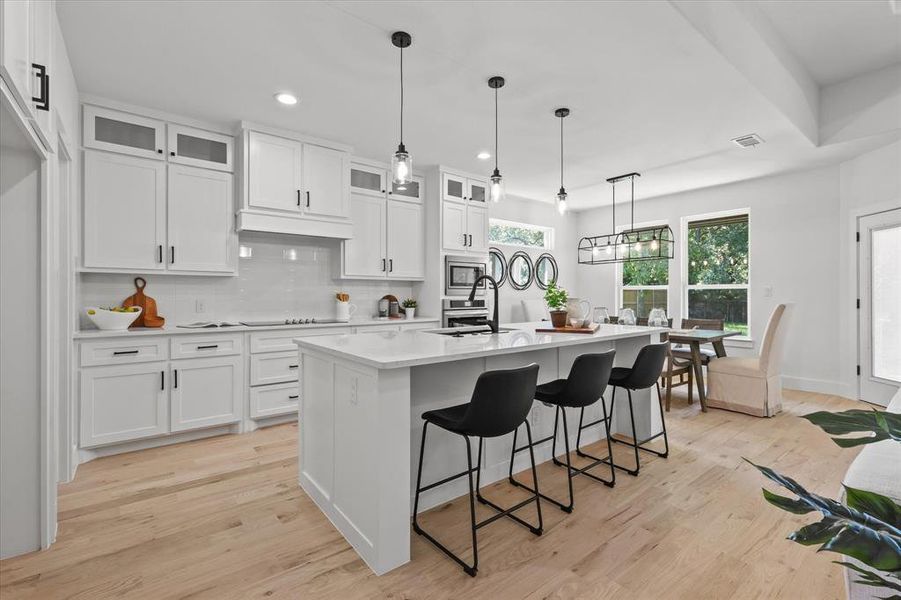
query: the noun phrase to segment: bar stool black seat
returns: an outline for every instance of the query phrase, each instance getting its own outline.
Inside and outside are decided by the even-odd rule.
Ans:
[[[572,479],[578,475],[584,475],[611,487],[615,486],[615,471],[613,466],[609,427],[610,422],[603,396],[611,372],[615,354],[614,349],[606,352],[580,355],[576,358],[566,379],[556,380],[537,386],[535,399],[556,408],[553,435],[533,443],[538,444],[552,440],[552,459],[555,465],[567,467],[569,498],[568,505],[537,491],[516,480],[513,475],[513,466],[516,453],[528,449],[532,452],[533,441],[520,448],[516,448],[516,432],[511,455],[509,477],[511,483],[537,493],[544,499],[556,505],[565,512],[572,512],[574,504]],[[582,430],[601,423],[605,426],[608,450],[608,457],[600,458],[588,454],[581,450],[580,443]],[[576,451],[579,456],[593,461],[585,467],[574,468],[571,463],[569,440],[566,413],[567,408],[580,409],[579,429],[577,435]],[[584,423],[585,408],[601,399],[603,417],[591,423]],[[565,456],[565,463],[556,458],[556,437],[562,415]],[[610,479],[605,479],[588,471],[603,463],[610,465]]]
[[[527,418],[535,393],[539,367],[535,363],[521,368],[483,372],[478,378],[469,403],[425,412],[422,416],[424,420],[414,503],[413,528],[416,533],[423,536],[463,567],[465,573],[475,577],[478,567],[477,530],[505,516],[524,526],[537,536],[542,534],[543,526],[534,453],[531,453],[532,474],[535,485],[533,496],[509,508],[502,508],[480,494],[480,470],[484,438],[502,436],[516,431],[521,424],[525,423],[528,438],[531,442],[531,431]],[[460,478],[468,475],[473,559],[471,566],[421,528],[417,519],[420,493]],[[430,424],[462,436],[466,449],[468,470],[427,485],[421,485],[423,461],[427,429]],[[536,504],[538,523],[535,527],[512,513],[532,502]],[[496,514],[480,522],[476,522],[475,499],[495,510]],[[478,458],[474,468],[469,437],[478,437]],[[473,472],[476,476],[474,486]]]
[[[615,402],[616,388],[622,388],[627,391],[632,432],[632,443],[613,438],[614,442],[633,446],[635,455],[635,469],[629,469],[613,462],[613,466],[635,476],[639,475],[640,467],[639,449],[664,458],[668,457],[668,440],[666,431],[662,399],[659,385],[659,381],[667,354],[668,341],[664,343],[647,345],[640,350],[631,368],[617,367],[612,369],[608,384],[612,386],[611,413]],[[645,389],[656,386],[662,426],[662,432],[639,442],[637,437],[631,391]],[[660,452],[643,446],[659,436],[664,436],[664,451]]]

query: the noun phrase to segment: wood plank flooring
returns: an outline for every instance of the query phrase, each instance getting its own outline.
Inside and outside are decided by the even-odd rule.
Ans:
[[[856,450],[840,450],[824,433],[797,416],[816,410],[845,410],[859,405],[837,397],[786,391],[785,412],[769,420],[716,410],[703,414],[677,391],[668,418],[671,452],[667,460],[646,455],[638,478],[619,473],[613,490],[581,477],[574,480],[577,507],[570,516],[545,503],[545,534],[539,538],[505,519],[480,530],[480,573],[474,580],[412,531],[412,563],[376,578],[296,484],[296,425],[283,425],[240,436],[227,436],[100,459],[80,466],[75,481],[60,487],[59,538],[51,549],[0,562],[0,594],[4,599],[213,598],[494,598],[729,598],[844,598],[841,568],[829,562],[837,557],[786,541],[785,536],[808,518],[790,515],[766,504],[759,491],[765,480],[740,457],[778,468],[818,492],[833,496]],[[468,500],[458,499],[424,514],[423,525],[469,557]],[[538,469],[542,490],[562,497],[566,490],[564,472],[548,463]],[[505,505],[525,496],[501,482],[487,488],[485,495]],[[624,462],[632,458],[619,446],[617,455]]]

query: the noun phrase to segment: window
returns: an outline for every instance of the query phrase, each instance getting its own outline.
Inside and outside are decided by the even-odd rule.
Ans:
[[[548,249],[553,249],[554,228],[497,219],[490,219],[489,226],[489,242],[504,245]]]
[[[743,336],[749,336],[748,311],[749,283],[749,215],[745,212],[735,214],[687,219],[687,233],[683,261],[686,277],[686,310],[688,318],[723,319],[725,328],[740,331]]]

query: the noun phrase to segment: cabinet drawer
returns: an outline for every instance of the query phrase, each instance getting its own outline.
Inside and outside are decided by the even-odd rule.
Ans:
[[[207,336],[175,336],[170,339],[170,350],[172,359],[194,358],[216,356],[234,355],[242,353],[243,345],[243,334],[232,334],[225,336],[221,335]]]
[[[261,387],[250,388],[250,418],[260,418],[291,413],[298,411],[299,397],[299,384],[293,383],[279,384]]]
[[[299,337],[309,337],[314,336],[347,334],[352,332],[351,327],[333,327],[314,330],[278,330],[250,333],[250,353],[297,351],[297,346],[292,340]]]
[[[251,356],[250,369],[250,385],[255,386],[275,383],[294,382],[298,381],[299,365],[299,354],[296,350],[292,351]]]
[[[80,352],[80,363],[81,367],[105,365],[128,364],[164,360],[168,358],[168,344],[165,337],[154,337],[146,339],[136,339],[118,340],[112,339],[82,342]]]

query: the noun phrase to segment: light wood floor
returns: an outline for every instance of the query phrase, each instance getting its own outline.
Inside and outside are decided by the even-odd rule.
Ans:
[[[545,504],[545,534],[539,538],[505,519],[480,530],[480,573],[474,580],[412,532],[412,563],[376,578],[296,484],[296,425],[284,425],[241,436],[228,436],[100,459],[81,466],[74,481],[60,487],[59,538],[50,550],[0,562],[0,594],[4,600],[16,598],[455,598],[844,598],[840,567],[829,562],[836,557],[786,541],[784,536],[808,518],[787,514],[765,503],[760,494],[763,478],[740,458],[744,456],[792,475],[814,491],[832,496],[856,451],[839,449],[817,428],[796,416],[817,410],[844,410],[855,404],[841,398],[787,391],[784,412],[772,420],[714,410],[704,414],[678,397],[668,418],[672,453],[668,460],[648,457],[638,478],[619,474],[614,490],[577,477],[575,513],[568,515]],[[423,523],[460,551],[468,548],[468,502],[460,498],[423,516]],[[564,472],[546,463],[538,472],[542,488],[549,493],[564,493]],[[523,496],[503,483],[488,487],[485,494],[505,504]]]

